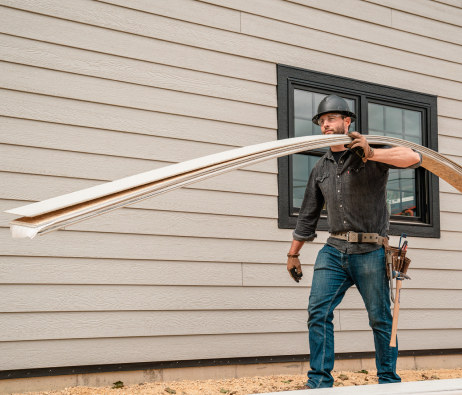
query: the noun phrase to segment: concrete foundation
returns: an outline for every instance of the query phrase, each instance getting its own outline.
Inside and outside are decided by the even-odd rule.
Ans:
[[[58,376],[13,379],[0,381],[0,395],[28,392],[60,390],[65,388],[78,386],[95,387],[112,386],[114,382],[121,381],[126,385],[132,385],[147,382],[193,380],[224,379],[258,376],[265,376],[281,374],[306,374],[309,369],[309,362],[301,363],[281,363],[199,367],[168,369],[129,371],[123,372],[96,373]],[[439,355],[435,356],[402,357],[398,358],[398,370],[445,369],[462,368],[462,355]],[[355,371],[364,369],[368,370],[375,369],[375,359],[355,359],[353,360],[336,360],[334,370],[339,371]]]

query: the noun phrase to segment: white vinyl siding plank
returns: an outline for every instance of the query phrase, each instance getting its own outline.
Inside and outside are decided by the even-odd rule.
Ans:
[[[178,67],[169,66],[91,51],[84,50],[27,39],[4,35],[0,35],[0,58],[4,61],[54,70],[153,87],[245,102],[276,107],[276,90],[273,85],[265,84],[190,70]]]
[[[30,134],[35,130],[39,133],[50,128],[52,133],[60,133],[61,128],[66,128],[71,133],[77,129],[70,126],[76,126],[83,127],[77,133],[87,133],[91,135],[93,129],[100,129],[193,141],[198,141],[238,147],[276,140],[276,125],[273,130],[250,126],[157,112],[140,110],[50,96],[0,89],[0,115],[24,120],[1,120],[0,127],[4,130],[9,127],[16,129],[28,129]],[[41,121],[57,125],[37,125],[23,119]]]
[[[3,88],[91,102],[101,103],[119,107],[125,107],[187,116],[269,128],[275,128],[277,123],[276,116],[276,108],[204,96],[114,81],[21,65],[4,62],[0,62],[0,87]]]
[[[458,120],[457,117],[450,117],[438,116],[438,131],[439,135],[449,136],[462,138],[462,115]]]
[[[305,354],[310,352],[306,332],[290,334],[281,333],[181,336],[123,338],[51,340],[47,341],[4,342],[0,343],[0,352],[2,356],[0,366],[1,370],[36,368],[56,366],[58,360],[60,366],[93,365],[117,363],[127,363],[171,360],[175,361],[194,359],[199,355],[206,359],[213,358],[227,358],[300,354],[300,346]],[[445,330],[404,330],[399,332],[401,350],[458,348],[462,347],[462,329],[447,329]],[[336,332],[335,352],[362,352],[374,350],[373,335],[368,331],[358,331],[344,332]]]
[[[277,196],[272,196],[214,191],[194,188],[181,188],[132,205],[131,208],[137,208],[181,212],[195,212],[215,214],[271,218],[277,218]],[[0,198],[4,199],[26,201],[30,202],[43,200],[75,191],[101,184],[101,182],[89,180],[16,173],[0,172]],[[43,188],[44,184],[48,188]]]

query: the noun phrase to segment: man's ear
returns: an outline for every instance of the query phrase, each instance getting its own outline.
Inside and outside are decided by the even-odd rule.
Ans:
[[[349,127],[351,123],[351,117],[346,117],[344,118],[345,126],[345,132],[343,133],[347,134],[349,129]]]

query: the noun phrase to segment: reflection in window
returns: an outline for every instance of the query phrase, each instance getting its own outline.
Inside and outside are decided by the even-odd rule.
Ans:
[[[299,89],[294,89],[294,133],[294,137],[317,135],[321,135],[321,128],[312,122],[312,118],[317,112],[318,104],[328,95]],[[292,171],[292,202],[294,210],[298,212],[301,205],[309,176],[315,164],[324,153],[320,151],[316,153],[302,153],[291,155]],[[351,111],[355,112],[355,100],[344,98],[349,106]],[[350,130],[356,130],[354,121],[350,126]]]
[[[422,117],[421,112],[378,104],[368,103],[369,134],[387,136],[398,138],[422,145],[422,130],[421,121]],[[387,187],[387,203],[390,215],[420,216],[419,209],[416,202],[416,189],[415,170],[409,169],[405,170],[391,169],[389,173],[389,179]]]

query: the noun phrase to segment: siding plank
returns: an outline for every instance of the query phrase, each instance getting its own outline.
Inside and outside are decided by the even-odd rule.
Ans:
[[[349,17],[374,23],[387,26],[391,26],[391,10],[386,7],[357,0],[351,0],[340,2],[333,0],[322,1],[322,2],[315,0],[285,0],[287,1],[305,5],[311,8],[316,8],[341,15],[348,15]]]
[[[0,35],[0,59],[10,62],[112,80],[177,91],[197,94],[276,107],[276,90],[273,85],[265,84],[174,67],[116,56],[68,47],[5,35]]]
[[[392,26],[397,29],[410,32],[433,39],[437,39],[456,44],[462,45],[462,25],[458,26],[426,18],[407,12],[403,12],[396,10],[392,10]]]
[[[156,166],[161,167],[174,163],[232,149],[237,147],[225,145],[205,143],[188,140],[174,139],[93,128],[88,128],[11,118],[0,116],[0,143],[85,153],[151,160],[153,168]],[[243,168],[244,171],[249,170],[277,173],[277,160],[269,160],[261,163]]]
[[[176,284],[200,286],[237,286],[242,285],[242,272],[240,263],[200,262],[141,260],[97,259],[37,257],[0,256],[0,284],[84,284],[129,285],[169,285]]]
[[[309,290],[305,288],[283,287],[208,287],[186,286],[104,285],[0,285],[5,296],[0,300],[0,312],[4,313],[23,312],[35,312],[112,311],[199,310],[268,310],[306,309],[308,301]],[[460,309],[462,301],[462,291],[458,290],[412,289],[403,287],[401,308],[412,309]],[[364,303],[358,291],[350,287],[339,309],[364,309]]]
[[[74,22],[72,15],[70,20],[64,20],[18,10],[13,8],[1,7],[0,18],[0,32],[11,35],[105,53],[124,57],[222,75],[255,81],[276,84],[276,75],[272,64],[219,52],[206,50],[176,43],[170,41],[158,40],[146,37]]]
[[[243,310],[241,311],[194,311],[170,312],[166,311],[148,312],[120,312],[48,313],[6,313],[0,314],[0,342],[11,341],[99,338],[130,337],[163,336],[213,335],[242,333],[246,334],[262,332],[262,323],[265,323],[265,332],[277,333],[307,332],[307,310],[271,311],[255,311]],[[338,314],[335,314],[334,325],[334,330],[339,331]]]
[[[0,154],[7,164],[2,167],[4,171],[19,173],[34,174],[95,180],[102,181],[111,181],[138,174],[168,165],[164,163],[154,162],[149,160],[128,158],[63,151],[20,146],[15,146],[0,144]],[[277,174],[261,173],[252,171],[236,170],[192,184],[205,189],[229,191],[234,192],[270,195],[277,196]]]
[[[365,0],[366,2],[373,3],[412,14],[431,19],[437,20],[459,26],[462,26],[462,10],[439,3],[433,1],[419,0],[414,0],[411,2],[405,2],[398,0]]]
[[[205,142],[234,146],[242,146],[260,143],[277,139],[276,129],[268,129],[177,115],[119,107],[108,105],[22,92],[0,89],[0,114],[8,117],[23,118],[58,124],[54,126],[41,126],[25,121],[10,121],[19,123],[25,126],[10,125],[14,128],[18,127],[41,131],[47,128],[52,128],[52,133],[60,133],[61,128],[66,128],[76,132],[77,128],[67,127],[68,125],[124,132],[129,133]],[[3,118],[0,127],[6,127],[7,120]]]
[[[276,128],[276,108],[215,98],[120,82],[113,81],[15,64],[0,62],[0,87],[9,89],[80,100],[151,111],[161,112],[249,125],[272,128]]]
[[[240,13],[229,8],[219,7],[196,1],[184,0],[170,0],[166,2],[163,0],[131,0],[129,4],[123,0],[98,0],[101,2],[120,6],[164,16],[175,19],[183,20],[197,24],[209,26],[221,29],[240,32]]]
[[[339,57],[352,58],[377,64],[405,70],[412,70],[417,73],[458,81],[462,81],[461,75],[462,65],[395,49],[327,33],[312,29],[248,14],[242,14],[242,32],[249,35],[265,39],[324,52],[329,48],[329,53],[334,53]],[[426,63],[420,67],[415,63]],[[435,72],[435,68],[439,68],[440,72]]]
[[[328,11],[316,9],[323,6],[316,2],[310,2],[309,6],[299,1],[294,3],[278,0],[254,0],[250,2],[245,0],[235,0],[231,3],[227,0],[200,0],[205,2],[231,8],[252,14],[261,16],[337,35],[406,51],[436,58],[458,62],[462,59],[458,52],[458,46],[453,44],[434,39],[440,36],[430,38],[421,36],[407,32],[406,29],[393,29],[388,26],[372,23],[359,19],[350,11],[346,14],[338,13],[338,6]],[[389,14],[391,10],[385,10]],[[367,4],[362,1],[361,5]],[[380,16],[384,16],[383,11]],[[326,19],[330,23],[325,23]]]
[[[461,129],[462,131],[462,116],[458,119],[455,117],[450,117],[438,116],[438,131],[439,135],[451,136],[456,137],[462,137]]]
[[[271,218],[277,218],[277,198],[273,196],[231,193],[191,188],[182,188],[159,196],[154,199],[149,199],[130,206],[132,208],[139,208],[183,212],[198,212],[216,214]],[[97,181],[16,173],[0,172],[0,182],[2,186],[0,190],[0,198],[5,199],[18,200],[31,202],[43,200],[93,186],[102,183]],[[200,187],[200,182],[194,185]],[[47,188],[42,187],[47,184]]]
[[[45,366],[68,366],[139,362],[196,359],[199,354],[204,358],[224,358],[300,354],[301,347],[303,353],[309,353],[308,339],[305,332],[289,334],[249,334],[181,336],[97,339],[19,342],[1,342],[0,347],[1,359],[0,370],[15,369],[38,368]],[[425,330],[399,331],[401,350],[456,348],[462,347],[462,330],[453,329],[451,330]],[[336,332],[335,352],[351,352],[352,348],[357,352],[374,351],[373,337],[371,333],[355,331],[351,332]]]
[[[74,0],[71,6],[65,8],[55,0],[50,0],[46,3],[36,3],[31,0],[19,3],[9,0],[2,0],[3,4],[44,14],[140,35],[218,51],[222,52],[225,47],[227,52],[246,56],[240,52],[244,48],[252,47],[251,58],[256,58],[258,53],[272,43],[262,42],[254,37],[247,37],[241,34],[216,29],[136,11],[85,0]],[[267,26],[264,33],[264,38],[268,39],[272,35],[279,41],[285,41],[288,37],[290,45],[298,45],[319,51],[324,51],[327,43],[331,52],[341,55],[388,66],[460,81],[462,65],[443,61],[407,52],[399,51],[339,36],[286,24],[247,14],[241,14],[241,33],[253,35],[261,29],[255,25],[260,22]],[[277,35],[273,29],[281,30]],[[289,30],[294,33],[287,36]],[[439,74],[444,70],[444,74]],[[355,51],[350,50],[354,47]]]
[[[462,328],[462,310],[428,310],[424,311],[420,310],[402,309],[399,319],[399,336],[402,330],[429,329],[458,329]],[[349,331],[353,331],[357,330],[362,331],[369,329],[369,322],[366,310],[342,310],[340,313],[340,319],[342,330]]]

